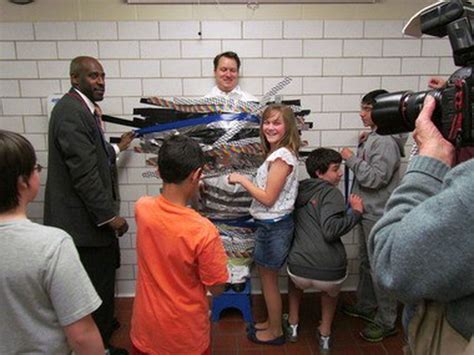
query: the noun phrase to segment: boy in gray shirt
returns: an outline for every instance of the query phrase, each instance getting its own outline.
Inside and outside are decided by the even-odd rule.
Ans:
[[[0,354],[22,354],[26,353],[45,354],[70,354],[72,349],[76,355],[104,355],[104,349],[99,332],[90,314],[101,305],[101,301],[81,264],[77,252],[70,236],[62,230],[33,223],[26,216],[27,205],[35,198],[39,190],[41,165],[37,164],[33,147],[25,138],[16,133],[0,130],[0,303],[2,307],[0,314]]]
[[[375,90],[368,93],[362,98],[360,116],[365,127],[369,127],[371,131],[365,140],[361,141],[355,155],[350,148],[343,148],[341,154],[346,164],[354,174],[354,180],[352,188],[352,192],[363,197],[365,210],[361,221],[356,230],[359,239],[360,247],[359,255],[360,259],[359,275],[360,279],[357,288],[357,302],[354,306],[346,304],[341,308],[346,315],[362,318],[370,323],[359,333],[363,339],[372,342],[382,341],[385,337],[396,334],[395,322],[397,315],[397,301],[391,296],[379,288],[372,280],[367,243],[368,237],[373,226],[382,216],[385,205],[392,192],[399,183],[399,175],[400,161],[403,151],[404,138],[398,136],[383,136],[376,133],[376,126],[372,119],[372,110],[376,97],[388,92],[384,90]]]

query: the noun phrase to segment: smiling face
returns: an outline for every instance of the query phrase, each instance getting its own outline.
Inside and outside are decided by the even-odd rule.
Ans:
[[[217,87],[222,91],[227,93],[232,91],[238,84],[239,76],[239,72],[237,63],[235,59],[222,56],[219,60],[217,67],[214,71],[215,79]]]
[[[339,163],[330,163],[330,164],[326,172],[322,174],[318,171],[316,172],[316,176],[321,179],[326,181],[335,186],[337,186],[339,183],[341,179],[343,174]]]
[[[284,119],[280,111],[273,110],[264,118],[261,129],[266,140],[270,146],[270,150],[273,151],[284,137],[286,132],[286,128]]]
[[[105,74],[102,65],[98,61],[93,58],[85,58],[80,64],[77,71],[71,74],[71,79],[72,85],[80,91],[93,102],[102,101],[105,93]]]

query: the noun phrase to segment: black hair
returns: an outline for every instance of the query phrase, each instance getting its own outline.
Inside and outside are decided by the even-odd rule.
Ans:
[[[20,134],[4,130],[0,130],[0,213],[6,212],[15,209],[19,204],[18,178],[22,178],[27,183],[32,174],[36,163],[36,157],[34,149],[30,142]]]
[[[239,57],[236,52],[231,51],[227,51],[219,54],[215,57],[213,61],[214,67],[214,71],[217,70],[218,65],[221,58],[224,57],[235,60],[237,65],[237,69],[240,70],[240,68],[241,62]]]
[[[383,94],[387,94],[389,92],[383,89],[377,89],[379,90],[374,90],[370,92],[365,95],[364,96],[361,101],[362,104],[370,105],[374,105],[376,101],[376,97]]]
[[[173,135],[166,138],[159,150],[158,155],[158,168],[160,176],[165,183],[169,183],[178,184],[184,181],[191,173],[205,164],[205,158],[202,150],[197,141],[183,135]]]
[[[305,163],[307,172],[312,178],[317,178],[316,172],[323,174],[327,172],[331,163],[337,164],[341,164],[342,160],[341,154],[333,149],[323,148],[317,148],[310,153],[307,158]]]

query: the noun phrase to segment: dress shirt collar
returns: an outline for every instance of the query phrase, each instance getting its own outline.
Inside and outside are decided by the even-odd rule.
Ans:
[[[86,96],[80,91],[76,88],[73,89],[80,95],[80,96],[86,104],[89,109],[93,115],[95,112],[95,104]]]

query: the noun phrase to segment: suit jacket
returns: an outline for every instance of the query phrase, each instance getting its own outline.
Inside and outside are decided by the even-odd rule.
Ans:
[[[119,201],[115,162],[116,157],[113,148],[105,141],[94,116],[90,111],[85,103],[75,90],[71,89],[67,94],[62,97],[54,107],[49,124],[48,151],[48,170],[45,195],[44,224],[58,227],[68,232],[73,238],[78,247],[97,247],[111,245],[115,240],[115,233],[108,225],[98,226],[118,215]]]

